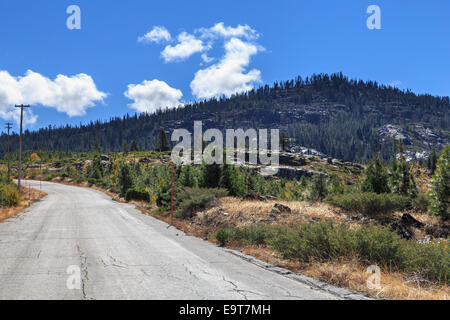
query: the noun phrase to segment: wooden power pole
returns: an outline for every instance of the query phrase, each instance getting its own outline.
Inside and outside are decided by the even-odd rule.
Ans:
[[[11,175],[10,174],[10,130],[12,127],[12,123],[6,123],[6,127],[8,136],[7,135],[8,151],[8,180],[9,180]]]
[[[28,108],[31,106],[29,105],[25,105],[21,104],[23,105],[17,105],[14,107],[22,109],[21,110],[20,121],[20,129],[19,148],[19,161],[18,180],[18,189],[20,193],[21,191],[21,187],[22,167],[22,138],[23,118],[23,112],[24,108]]]

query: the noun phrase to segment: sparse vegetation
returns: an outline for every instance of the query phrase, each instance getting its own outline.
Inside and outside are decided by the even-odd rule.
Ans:
[[[0,172],[0,207],[9,207],[16,206],[20,204],[21,198],[16,185],[10,180],[6,177],[8,176],[2,172]]]
[[[448,285],[450,281],[450,250],[448,242],[434,242],[427,244],[420,244],[416,242],[404,240],[387,227],[373,226],[353,230],[342,224],[336,225],[330,222],[321,222],[310,225],[300,224],[291,228],[283,226],[260,224],[248,227],[232,228],[220,230],[215,236],[221,245],[234,241],[246,244],[261,245],[269,245],[286,258],[307,262],[316,261],[329,261],[344,258],[357,257],[362,265],[376,264],[387,270],[396,270],[409,273],[420,272],[430,280],[434,280]]]
[[[190,217],[197,211],[205,209],[208,203],[215,199],[227,196],[228,193],[226,189],[216,189],[194,188],[186,188],[176,197],[178,212],[182,217]]]
[[[399,210],[403,210],[410,206],[410,199],[404,196],[393,194],[362,193],[347,193],[349,194],[334,195],[327,197],[327,202],[335,206],[351,212],[359,212],[368,215],[374,215],[390,213]]]

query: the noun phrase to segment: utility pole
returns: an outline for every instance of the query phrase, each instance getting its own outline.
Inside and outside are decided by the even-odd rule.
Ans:
[[[171,224],[173,227],[173,205],[174,185],[173,180],[174,168],[172,164],[171,169]]]
[[[10,130],[12,127],[12,123],[6,123],[6,127],[8,134],[7,138],[8,148],[8,181],[10,178],[10,136]]]
[[[20,108],[21,109],[20,122],[20,129],[19,148],[19,163],[18,182],[18,189],[20,193],[21,191],[21,187],[22,167],[22,138],[23,118],[23,110],[24,108],[28,108],[31,106],[29,105],[25,105],[21,104],[23,105],[15,105],[16,108]]]

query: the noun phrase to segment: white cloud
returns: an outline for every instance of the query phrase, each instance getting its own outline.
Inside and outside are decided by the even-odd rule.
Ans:
[[[215,60],[213,57],[209,57],[206,53],[203,53],[201,56],[202,59],[205,64],[208,64]]]
[[[258,38],[259,34],[253,29],[247,25],[239,25],[234,28],[229,26],[225,26],[223,22],[219,22],[210,28],[201,28],[196,31],[201,32],[202,38],[215,38],[220,37],[229,38],[233,37],[238,38],[244,38],[248,40],[253,40]]]
[[[237,38],[231,38],[225,45],[225,55],[219,62],[197,72],[191,84],[192,93],[198,98],[208,98],[221,95],[230,96],[235,93],[246,91],[252,89],[255,83],[261,81],[261,72],[255,69],[245,72],[250,62],[250,57],[256,54],[263,49],[255,44],[245,42]]]
[[[166,42],[171,41],[171,36],[169,32],[165,27],[159,26],[154,26],[153,29],[143,36],[142,36],[138,38],[138,42],[149,43],[153,42],[158,43],[165,41]]]
[[[185,32],[180,33],[177,38],[179,43],[175,46],[167,45],[163,51],[162,51],[161,55],[166,62],[180,61],[184,60],[188,58],[192,55],[198,52],[202,52],[208,49],[209,47],[204,45],[203,41],[199,39],[192,35]]]
[[[6,71],[0,71],[0,117],[7,119],[11,119],[18,120],[18,114],[14,107],[15,104],[22,104],[39,105],[56,109],[59,112],[65,113],[69,116],[81,116],[85,114],[87,109],[94,106],[96,102],[102,102],[107,94],[97,90],[96,86],[92,78],[86,74],[79,74],[72,76],[59,75],[53,80],[50,79],[38,73],[28,70],[25,75],[16,77],[12,76]],[[26,112],[25,119],[25,123],[34,123],[37,118],[31,110]]]
[[[124,94],[128,99],[135,101],[128,106],[140,112],[144,112],[151,113],[156,111],[159,109],[168,107],[171,108],[176,107],[181,104],[180,100],[183,95],[181,90],[170,87],[166,82],[155,79],[150,81],[145,80],[140,84],[129,84],[128,89]]]

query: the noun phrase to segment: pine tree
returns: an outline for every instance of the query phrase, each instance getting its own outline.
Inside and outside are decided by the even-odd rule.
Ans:
[[[430,165],[430,169],[429,167],[431,175],[434,175],[437,165],[437,155],[435,150],[434,149],[431,157]]]
[[[133,152],[133,158],[135,163],[136,154],[135,154],[138,150],[139,152],[139,147],[137,141],[135,140],[133,140],[131,144],[130,151]]]
[[[101,150],[100,144],[98,140],[99,139],[95,140],[94,145],[94,154],[96,155],[100,155],[102,151]]]
[[[198,187],[199,183],[198,184],[198,179],[196,173],[196,171],[193,166],[187,165],[181,168],[179,181],[183,187]]]
[[[384,193],[389,193],[390,191],[388,184],[388,175],[386,170],[383,165],[379,156],[377,153],[375,160],[369,163],[365,172],[365,179],[363,183],[363,191],[368,192],[374,192],[379,194]]]
[[[169,144],[165,131],[161,129],[158,134],[157,141],[157,147],[160,152],[169,150]]]
[[[282,151],[286,151],[289,144],[289,138],[287,134],[283,132],[283,133],[280,134],[279,141],[280,139],[279,143],[281,150]]]
[[[129,147],[127,142],[125,142],[127,141],[123,142],[123,147],[122,145],[123,152],[125,156],[128,155],[129,151]]]
[[[410,164],[405,158],[404,153],[403,144],[400,139],[397,143],[394,139],[394,152],[392,162],[391,173],[390,186],[392,191],[399,194],[413,198],[417,197],[417,189],[414,177],[411,171]]]
[[[128,190],[128,189],[132,188],[133,184],[133,183],[129,166],[125,163],[121,163],[119,170],[119,173],[117,179],[117,184],[116,186],[122,196],[124,196]]]
[[[328,194],[327,179],[324,174],[317,174],[313,179],[311,190],[311,199],[314,200],[322,201],[327,195]]]
[[[447,145],[442,152],[441,156],[437,162],[436,170],[431,183],[431,199],[430,212],[441,217],[443,221],[450,219],[450,145]]]
[[[217,188],[219,185],[220,180],[222,173],[221,166],[218,164],[215,163],[211,164],[207,164],[203,166],[202,167],[202,172],[203,180],[202,178],[203,186],[203,187],[208,188]]]
[[[135,152],[139,151],[139,147],[137,141],[135,140],[133,140],[131,144],[130,150],[131,152]]]
[[[246,194],[244,179],[244,175],[239,174],[239,170],[235,166],[226,164],[222,169],[222,174],[220,180],[220,184],[219,182],[220,187],[224,188],[228,190],[231,196],[242,196]]]

